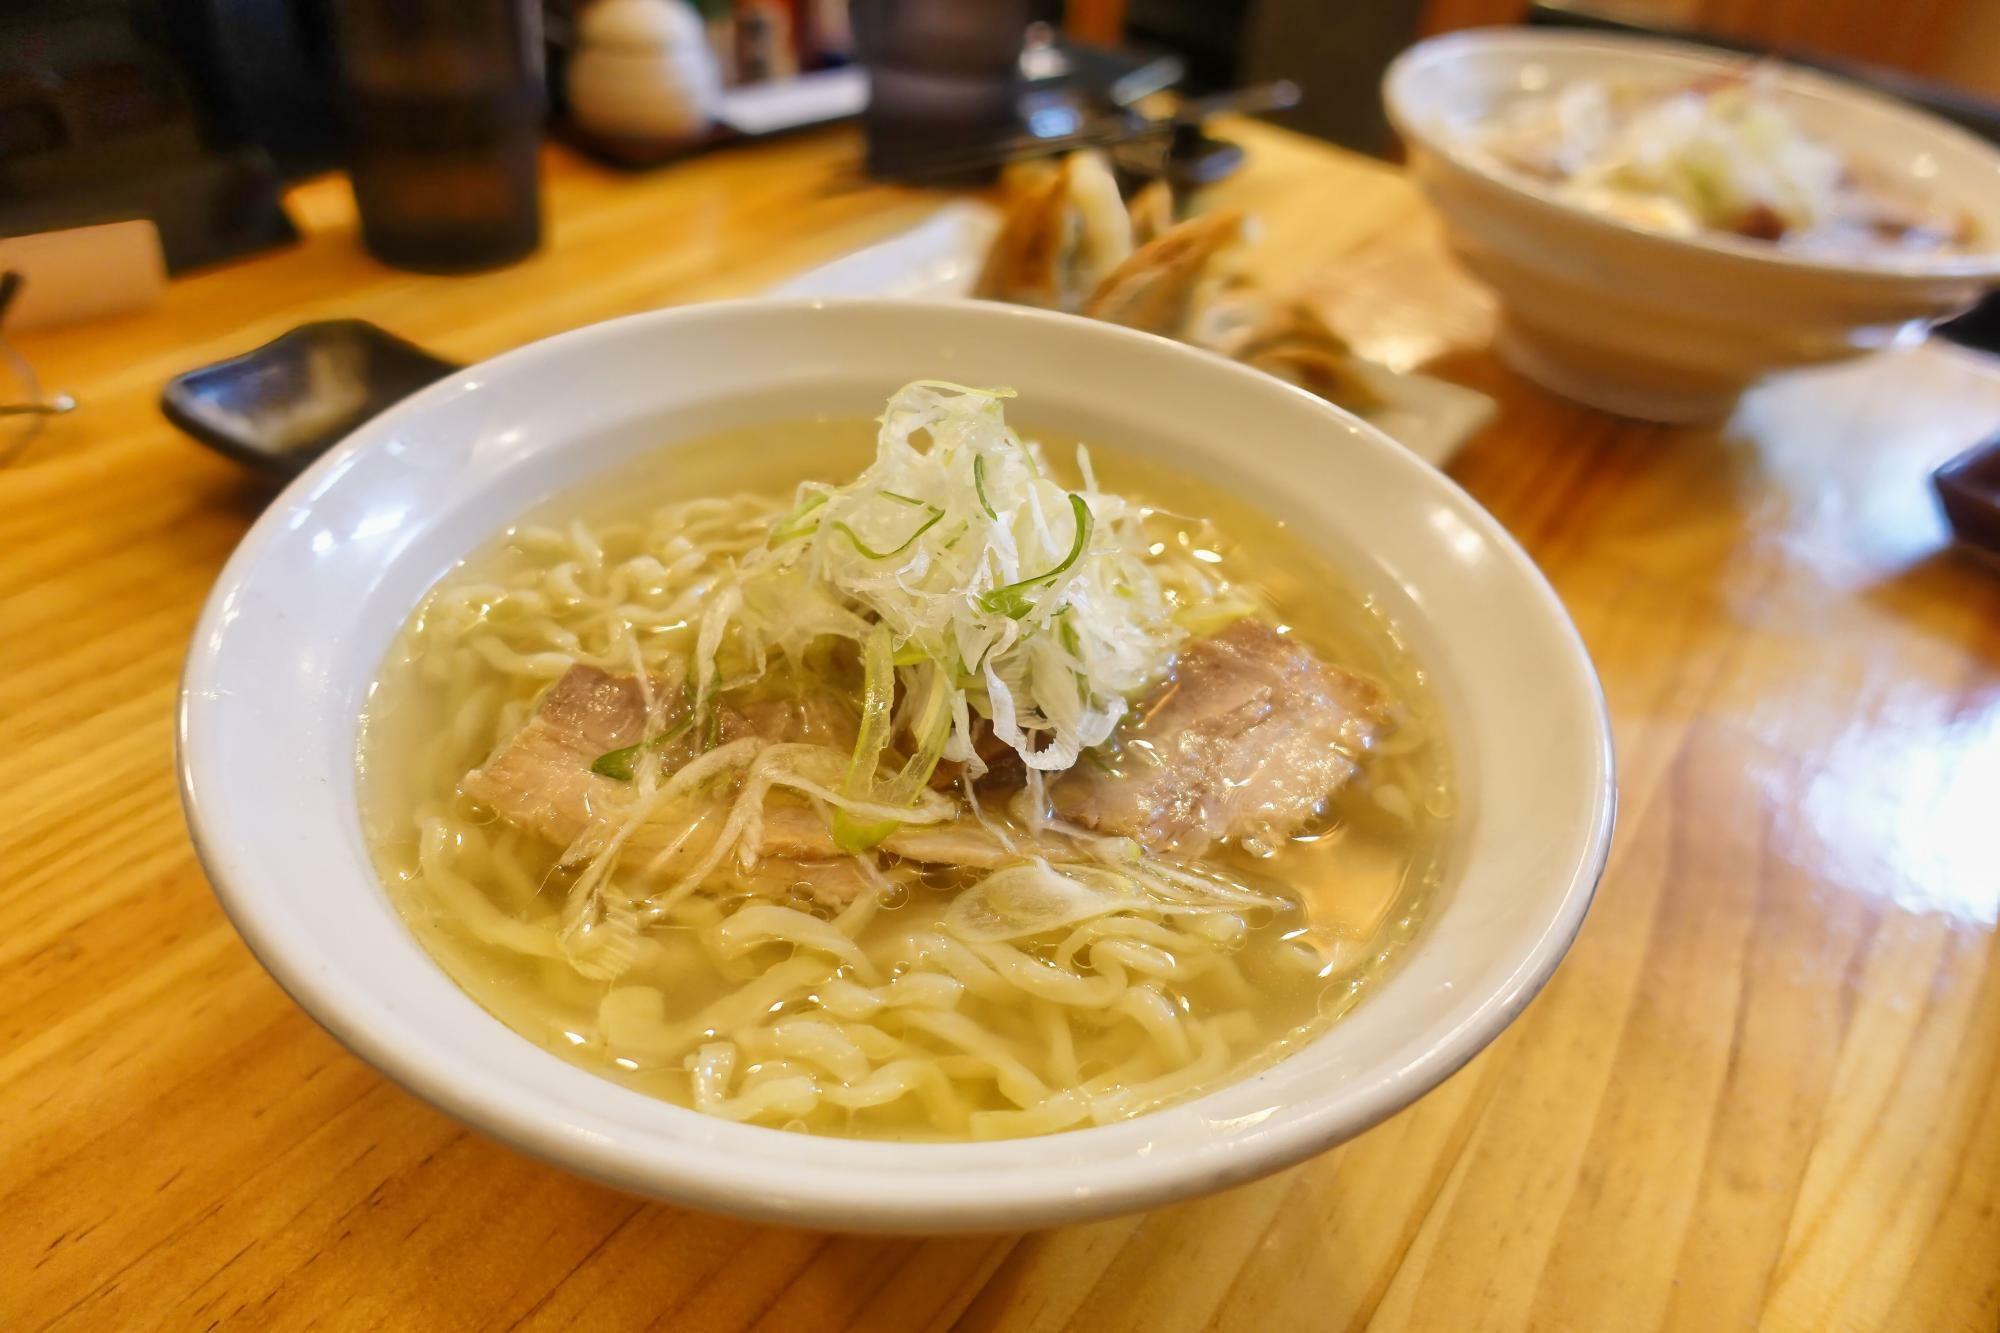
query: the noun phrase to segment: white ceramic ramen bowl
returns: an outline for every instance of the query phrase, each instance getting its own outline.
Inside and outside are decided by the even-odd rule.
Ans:
[[[2000,152],[1944,122],[1841,81],[1786,65],[1775,69],[1775,92],[1803,130],[1973,217],[1983,239],[1981,252],[1950,255],[1881,253],[1835,261],[1717,232],[1679,238],[1590,212],[1483,158],[1471,145],[1475,131],[1498,105],[1586,77],[1667,86],[1747,68],[1746,58],[1664,40],[1492,28],[1449,35],[1418,44],[1389,67],[1383,88],[1389,116],[1407,143],[1413,174],[1442,214],[1453,251],[1501,298],[1502,323],[1496,349],[1512,367],[1558,393],[1613,412],[1662,422],[1718,419],[1747,386],[1770,372],[1854,356],[1920,333],[1925,324],[1967,308],[2000,278]]]
[[[222,573],[192,640],[179,717],[179,762],[188,822],[220,902],[279,984],[347,1046],[419,1096],[526,1151],[621,1187],[707,1209],[808,1226],[895,1231],[990,1230],[1048,1224],[1153,1205],[1257,1177],[1356,1135],[1432,1088],[1492,1040],[1548,978],[1581,924],[1606,855],[1612,820],[1612,759],[1604,704],[1588,656],[1552,590],[1498,523],[1443,475],[1346,413],[1257,372],[1146,334],[1022,307],[868,301],[724,303],[643,314],[557,336],[458,373],[367,424],[294,482],[252,528]],[[459,990],[405,928],[372,870],[356,797],[357,721],[388,643],[430,585],[526,509],[632,457],[755,423],[876,414],[895,387],[916,376],[1015,386],[1018,422],[1144,450],[1263,505],[1380,598],[1438,682],[1464,802],[1445,883],[1426,928],[1372,997],[1312,1045],[1260,1074],[1183,1104],[1116,1125],[1004,1142],[902,1145],[807,1136],[725,1122],[652,1099],[568,1064],[504,1027]]]

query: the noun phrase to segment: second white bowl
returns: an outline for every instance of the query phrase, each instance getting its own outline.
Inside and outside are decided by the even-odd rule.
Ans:
[[[1890,100],[1807,70],[1780,67],[1775,92],[1803,130],[1963,209],[1975,219],[1986,250],[1954,255],[1881,254],[1835,261],[1718,233],[1679,238],[1584,210],[1468,151],[1472,130],[1510,99],[1587,77],[1669,85],[1745,68],[1745,58],[1663,40],[1489,28],[1421,42],[1394,62],[1385,76],[1384,95],[1391,120],[1407,142],[1414,176],[1443,215],[1453,252],[1500,296],[1503,317],[1497,350],[1514,368],[1562,395],[1623,415],[1668,422],[1721,418],[1745,388],[1770,372],[1858,355],[1893,343],[1973,304],[2000,275],[2000,153],[1967,133]]]

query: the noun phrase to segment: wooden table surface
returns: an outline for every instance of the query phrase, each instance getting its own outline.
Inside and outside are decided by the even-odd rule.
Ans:
[[[388,272],[358,252],[345,186],[315,182],[293,201],[310,239],[296,248],[178,281],[152,313],[19,339],[48,382],[84,403],[0,476],[0,1316],[0,1328],[817,1329],[1995,1329],[2000,1295],[2000,576],[1945,551],[1924,478],[1933,464],[2000,425],[2000,369],[1935,346],[1767,386],[1724,432],[1640,427],[1565,405],[1507,375],[1482,350],[1491,311],[1440,259],[1433,220],[1396,172],[1275,131],[1244,128],[1252,166],[1223,192],[1261,215],[1266,276],[1308,286],[1364,348],[1401,366],[1425,360],[1499,398],[1501,417],[1451,468],[1539,559],[1576,619],[1605,679],[1620,753],[1621,818],[1610,868],[1582,936],[1546,991],[1495,1045],[1421,1103],[1334,1153],[1222,1196],[1073,1229],[967,1240],[863,1239],[766,1229],[639,1201],[572,1178],[478,1136],[387,1082],[320,1031],[258,968],[214,905],[183,830],[170,757],[176,675],[201,598],[266,493],[164,423],[155,405],[165,378],[323,316],[363,315],[447,356],[469,359],[609,315],[750,290],[921,219],[939,197],[854,183],[852,139],[823,135],[629,178],[553,158],[550,246],[532,262],[494,274],[445,280]]]

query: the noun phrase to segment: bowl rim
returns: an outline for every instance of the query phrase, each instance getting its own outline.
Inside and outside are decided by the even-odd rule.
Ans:
[[[1683,237],[1583,207],[1536,181],[1468,151],[1462,141],[1433,132],[1410,110],[1408,88],[1424,69],[1474,53],[1497,51],[1528,59],[1554,50],[1637,58],[1665,65],[1699,65],[1715,71],[1767,65],[1775,70],[1781,86],[1893,121],[1915,134],[1947,140],[1986,158],[2000,193],[2000,150],[1960,127],[1894,97],[1778,57],[1759,57],[1665,37],[1513,27],[1480,27],[1442,34],[1408,47],[1389,64],[1381,79],[1381,98],[1392,126],[1402,138],[1452,166],[1512,195],[1604,231],[1665,248],[1710,253],[1777,269],[1829,277],[1937,280],[2000,278],[2000,236],[1980,250],[1962,254],[1859,253],[1840,257],[1805,253],[1707,228]]]
[[[886,298],[745,298],[636,313],[551,335],[445,377],[362,426],[288,485],[250,528],[220,572],[194,629],[181,680],[175,738],[180,797],[197,856],[226,915],[258,961],[286,993],[339,1042],[399,1085],[467,1124],[544,1160],[614,1186],[750,1219],[851,1231],[907,1233],[978,1232],[1111,1215],[1217,1189],[1279,1170],[1370,1128],[1437,1086],[1496,1038],[1548,981],[1582,926],[1609,857],[1616,807],[1615,760],[1608,707],[1593,662],[1554,589],[1518,542],[1457,483],[1351,413],[1251,368],[1155,335],[1055,312],[995,304]],[[906,1144],[823,1138],[828,1159],[890,1147],[900,1157],[937,1158],[937,1170],[918,1181],[835,1160],[797,1169],[783,1190],[748,1191],[739,1154],[711,1152],[695,1142],[648,1140],[643,1157],[624,1151],[609,1117],[583,1124],[516,1108],[507,1096],[518,1084],[432,1065],[362,997],[331,983],[311,966],[320,942],[291,927],[269,886],[238,881],[231,869],[225,824],[209,806],[229,777],[204,756],[204,719],[218,704],[217,675],[233,596],[268,550],[292,532],[291,507],[393,437],[391,426],[457,394],[468,381],[521,372],[543,358],[652,325],[842,309],[963,312],[976,307],[1030,330],[1049,323],[1087,327],[1097,337],[1146,344],[1161,356],[1200,358],[1261,392],[1294,395],[1341,430],[1350,445],[1388,454],[1420,484],[1435,488],[1488,543],[1544,614],[1582,688],[1577,717],[1586,724],[1591,808],[1552,914],[1508,960],[1505,979],[1433,1042],[1348,1087],[1227,1140],[1157,1157],[1102,1155],[1085,1171],[1051,1165],[999,1168],[998,1153],[1025,1140]],[[950,1188],[954,1177],[985,1192],[970,1205]],[[1053,1138],[1114,1133],[1115,1125],[1064,1130]],[[993,1163],[974,1165],[985,1148]]]

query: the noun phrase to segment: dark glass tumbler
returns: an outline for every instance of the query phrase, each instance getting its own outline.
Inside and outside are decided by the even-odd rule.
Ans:
[[[962,157],[1010,135],[1016,129],[1020,55],[1032,8],[1030,0],[854,0],[851,18],[857,54],[868,70],[872,95],[864,116],[869,172],[887,178],[913,176],[942,180],[931,164]],[[996,167],[965,174],[972,179],[994,175]]]
[[[348,160],[367,250],[392,266],[427,272],[456,272],[498,267],[535,250],[541,235],[538,145],[546,105],[541,65],[540,7],[536,0],[343,0],[335,5],[348,135]]]

